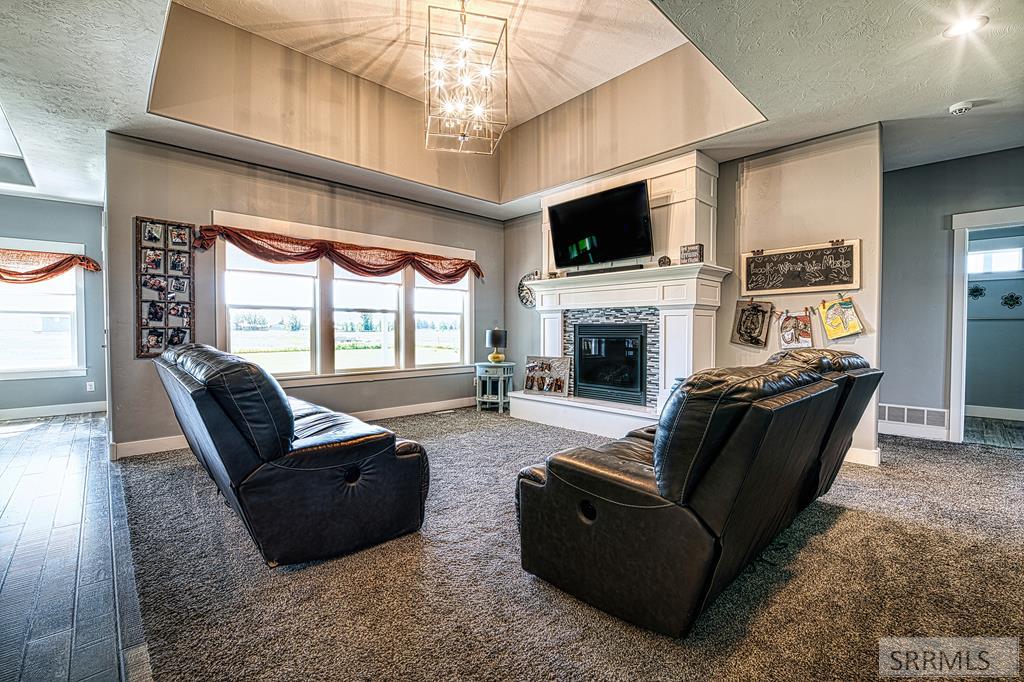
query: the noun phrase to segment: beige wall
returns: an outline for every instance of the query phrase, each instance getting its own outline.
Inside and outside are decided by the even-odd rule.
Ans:
[[[485,200],[498,200],[498,161],[496,157],[427,151],[424,147],[423,124],[423,103],[172,2],[149,103],[151,113],[270,143]]]
[[[474,358],[482,360],[489,351],[483,345],[484,329],[502,325],[505,294],[502,223],[197,153],[110,134],[107,138],[107,201],[109,246],[105,266],[109,279],[109,320],[111,423],[114,441],[120,443],[179,435],[180,431],[151,361],[135,359],[133,217],[140,215],[200,224],[210,222],[212,209],[396,237],[475,250],[487,278],[476,282],[474,316]],[[288,390],[290,394],[340,410],[351,412],[463,398],[473,396],[472,375],[463,374]],[[215,273],[213,250],[196,255],[196,341],[215,344]]]
[[[762,121],[763,117],[692,44],[687,43],[512,129],[501,142],[501,198],[504,202],[600,173]]]
[[[718,366],[759,364],[778,349],[777,325],[773,326],[767,349],[760,350],[730,342],[735,302],[739,294],[740,254],[756,249],[771,249],[825,242],[838,238],[862,240],[861,290],[850,292],[866,330],[864,334],[830,342],[825,341],[820,321],[813,320],[814,345],[850,350],[861,354],[877,367],[879,362],[880,277],[882,176],[879,126],[873,125],[720,165],[719,186],[718,264],[735,270],[722,284],[722,302],[717,327],[716,362]],[[758,300],[773,301],[777,310],[815,306],[830,294],[820,293],[758,296]],[[876,395],[855,434],[854,447],[872,450],[876,447]]]
[[[423,103],[215,19],[172,3],[149,102],[151,113],[258,140],[487,201],[503,203],[692,145],[700,141],[765,119],[695,47],[685,44],[506,132],[495,157],[425,151],[423,136]]]

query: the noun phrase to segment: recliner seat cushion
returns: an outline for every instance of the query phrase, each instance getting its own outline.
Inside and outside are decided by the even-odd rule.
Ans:
[[[749,367],[719,368],[702,371],[676,384],[663,409],[654,440],[653,459],[657,485],[662,496],[682,505],[755,401],[784,393],[822,380],[821,374],[809,369],[793,365]]]
[[[262,461],[272,461],[285,455],[290,449],[294,437],[293,418],[287,397],[276,380],[257,365],[241,358],[201,344],[189,344],[164,353],[163,357],[204,385]]]
[[[335,454],[346,450],[346,457],[354,460],[375,455],[381,452],[382,448],[389,448],[396,442],[394,433],[379,426],[367,424],[356,418],[346,414],[332,411],[326,408],[289,396],[288,401],[295,418],[294,427],[295,437],[289,457],[299,457],[329,450]]]

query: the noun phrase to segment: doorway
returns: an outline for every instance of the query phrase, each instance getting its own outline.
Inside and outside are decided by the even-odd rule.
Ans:
[[[950,364],[950,440],[1024,449],[1024,355],[1018,347],[1024,332],[1024,206],[953,215],[954,247],[952,312],[952,338]]]

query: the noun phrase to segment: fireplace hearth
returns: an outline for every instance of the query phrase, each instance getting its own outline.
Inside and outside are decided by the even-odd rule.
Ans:
[[[646,405],[646,326],[642,324],[581,324],[574,325],[575,342],[573,374],[575,396],[639,405]]]

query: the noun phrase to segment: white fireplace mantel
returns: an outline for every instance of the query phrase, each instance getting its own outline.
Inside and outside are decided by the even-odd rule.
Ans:
[[[538,280],[526,283],[536,294],[536,309],[541,312],[568,309],[605,308],[611,307],[706,308],[717,309],[720,304],[720,285],[725,276],[731,273],[730,269],[704,263],[657,267]]]
[[[704,263],[699,263],[538,280],[527,283],[535,293],[540,320],[540,354],[546,356],[562,356],[563,310],[651,307],[657,308],[660,339],[657,406],[659,412],[677,378],[689,376],[695,371],[714,366],[716,315],[720,302],[721,282],[731,269]],[[581,399],[538,396],[517,392],[511,395],[511,416],[611,436],[623,435],[618,431],[628,425],[641,426],[656,420],[657,411]]]

